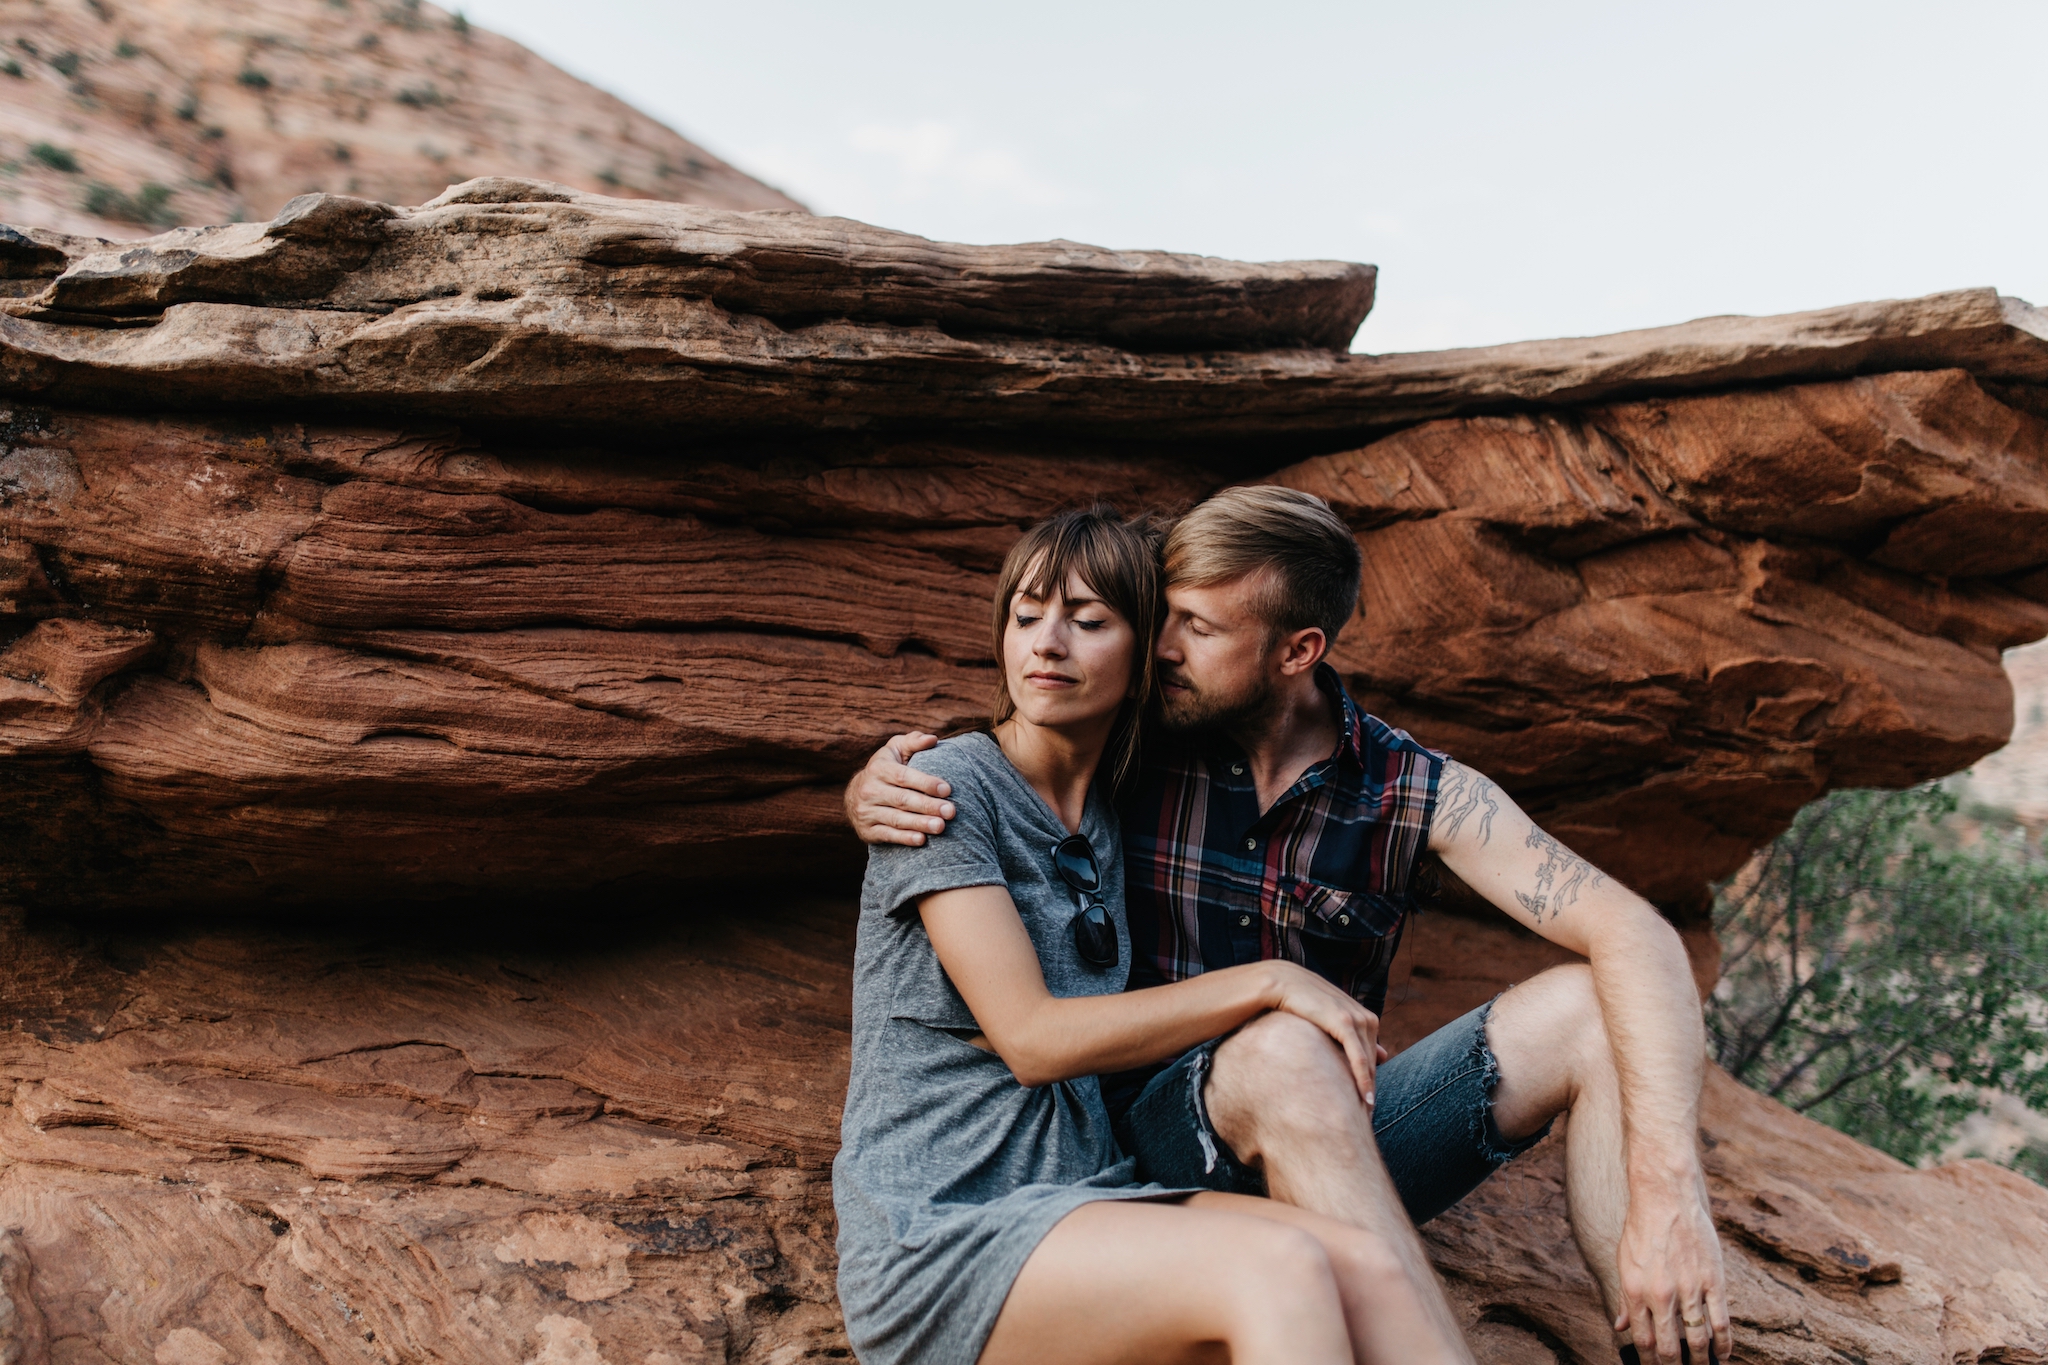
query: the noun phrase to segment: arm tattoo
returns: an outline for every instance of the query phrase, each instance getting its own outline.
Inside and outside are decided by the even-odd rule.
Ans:
[[[1556,915],[1577,901],[1581,893],[1596,890],[1607,881],[1607,877],[1532,822],[1524,846],[1542,851],[1544,858],[1536,873],[1536,894],[1532,895],[1519,890],[1515,893],[1519,903],[1540,923],[1547,914]]]
[[[1478,815],[1477,840],[1482,845],[1490,843],[1492,822],[1499,809],[1494,783],[1479,773],[1453,761],[1445,764],[1441,780],[1435,825],[1447,842],[1456,838],[1467,822]]]

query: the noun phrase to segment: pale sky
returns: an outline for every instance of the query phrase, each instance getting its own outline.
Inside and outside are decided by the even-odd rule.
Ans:
[[[1380,266],[1379,303],[1357,339],[1360,350],[1408,350],[1615,331],[1721,313],[1773,313],[1985,284],[2048,305],[2048,5],[2044,0],[1717,4],[1265,1],[1261,4],[884,0],[831,4],[799,0],[442,0],[629,101],[814,208],[948,240],[1002,243],[1062,237],[1121,248],[1160,248],[1260,260],[1331,256]]]

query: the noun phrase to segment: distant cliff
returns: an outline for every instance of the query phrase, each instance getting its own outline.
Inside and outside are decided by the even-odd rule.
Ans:
[[[528,174],[615,196],[674,200],[735,209],[802,209],[795,200],[751,178],[625,103],[570,76],[521,46],[419,0],[11,0],[0,7],[0,222],[117,239],[147,236],[171,225],[269,219],[293,196],[315,189],[414,204],[479,174]]]

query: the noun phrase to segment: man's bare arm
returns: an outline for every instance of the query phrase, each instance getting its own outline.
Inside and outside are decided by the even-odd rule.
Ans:
[[[1731,1353],[1721,1249],[1712,1225],[1697,1149],[1697,1112],[1706,1050],[1700,1004],[1682,944],[1674,930],[1648,903],[1591,865],[1533,822],[1506,793],[1482,774],[1452,760],[1444,767],[1430,845],[1454,873],[1494,905],[1547,939],[1588,958],[1620,1078],[1630,1203],[1618,1256],[1631,1329],[1648,1360],[1652,1337],[1664,1337],[1674,1358],[1677,1337],[1693,1337],[1694,1359],[1705,1358],[1703,1330],[1684,1331],[1682,1319],[1700,1309],[1723,1360]]]
[[[892,737],[849,782],[843,801],[848,821],[862,841],[873,844],[890,843],[921,846],[929,835],[941,834],[956,812],[950,800],[950,785],[940,778],[908,766],[910,757],[939,743],[937,737],[919,731]]]

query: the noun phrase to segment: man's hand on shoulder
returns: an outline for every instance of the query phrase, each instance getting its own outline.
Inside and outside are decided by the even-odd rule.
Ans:
[[[947,798],[951,794],[950,784],[941,778],[908,766],[912,756],[938,744],[937,736],[914,731],[892,737],[850,782],[844,795],[848,821],[862,841],[872,844],[922,845],[928,836],[940,834],[957,811]]]

